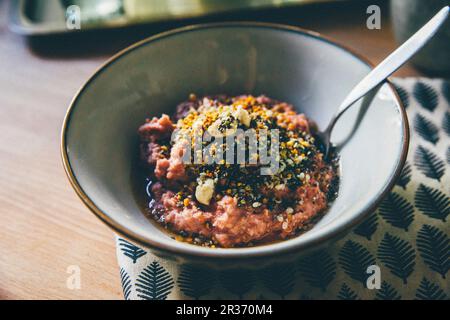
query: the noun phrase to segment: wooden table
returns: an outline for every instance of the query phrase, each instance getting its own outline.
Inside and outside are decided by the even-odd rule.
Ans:
[[[24,38],[11,33],[7,28],[6,2],[0,0],[0,217],[0,299],[122,299],[113,233],[82,205],[67,181],[61,162],[59,149],[61,125],[68,105],[75,92],[103,61],[130,41],[172,26],[150,27],[133,30],[132,37],[127,36],[127,31],[111,35],[98,33],[74,41],[40,39],[32,42],[32,49]],[[282,21],[312,29],[334,38],[365,55],[376,64],[395,46],[385,6],[383,8],[382,30],[368,30],[365,26],[366,6],[341,4],[335,6],[319,7],[315,6],[288,12],[283,11],[264,15],[266,20]],[[81,271],[81,290],[71,290],[66,287],[67,268],[73,265],[79,266]],[[398,72],[398,76],[419,75],[417,71],[408,65]],[[100,49],[94,45],[102,39],[108,39],[108,46]],[[256,19],[260,16],[252,14],[241,18]]]

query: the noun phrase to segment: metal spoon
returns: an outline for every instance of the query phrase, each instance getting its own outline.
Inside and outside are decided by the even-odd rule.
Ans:
[[[358,83],[346,97],[339,107],[337,112],[333,117],[325,130],[317,133],[318,138],[320,139],[324,147],[325,158],[328,157],[331,146],[330,140],[332,131],[337,121],[345,111],[346,111],[356,102],[380,84],[406,62],[431,39],[449,15],[449,5],[440,10],[437,14],[418,31],[386,58],[366,76]]]

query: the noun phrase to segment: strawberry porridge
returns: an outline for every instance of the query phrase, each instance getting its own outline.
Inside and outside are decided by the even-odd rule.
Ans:
[[[178,240],[211,247],[242,247],[291,238],[308,229],[324,212],[336,195],[338,180],[336,161],[325,161],[320,144],[314,136],[315,125],[302,114],[298,114],[292,105],[263,96],[255,97],[248,95],[234,97],[220,96],[198,98],[192,94],[187,101],[180,104],[173,115],[163,115],[148,120],[138,129],[141,141],[140,151],[143,164],[149,170],[148,189],[151,196],[149,210],[152,217],[173,233]]]

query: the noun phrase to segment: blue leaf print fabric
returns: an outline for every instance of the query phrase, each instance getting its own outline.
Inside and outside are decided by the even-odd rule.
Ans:
[[[382,202],[377,210],[367,216],[365,220],[346,236],[327,247],[311,253],[288,265],[276,264],[260,270],[238,269],[216,270],[200,265],[179,265],[174,262],[159,258],[146,249],[118,236],[116,240],[117,255],[119,267],[118,275],[122,284],[124,299],[136,300],[153,299],[278,299],[407,300],[446,300],[450,299],[450,226],[448,218],[450,211],[450,117],[449,84],[446,80],[419,78],[394,79],[395,87],[407,110],[410,122],[411,140],[407,161],[400,176],[391,192]],[[367,266],[377,265],[381,273],[381,283],[379,288],[367,289]]]

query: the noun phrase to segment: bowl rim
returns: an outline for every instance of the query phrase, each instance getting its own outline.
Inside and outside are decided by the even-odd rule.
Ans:
[[[79,98],[89,85],[98,75],[119,59],[134,50],[158,40],[187,32],[215,28],[237,27],[252,28],[266,28],[274,30],[294,32],[332,45],[344,51],[373,69],[374,65],[365,57],[347,46],[317,32],[294,26],[275,23],[246,21],[222,22],[190,25],[166,31],[141,40],[129,46],[115,54],[98,67],[83,85],[79,89],[71,101],[63,121],[61,133],[61,140],[60,149],[63,166],[69,181],[76,193],[85,205],[101,220],[117,233],[124,237],[153,250],[160,252],[173,254],[187,258],[243,259],[256,258],[266,258],[302,250],[308,250],[325,243],[329,240],[340,236],[362,221],[364,217],[375,209],[382,200],[392,189],[405,163],[409,146],[409,125],[405,108],[394,86],[388,78],[385,82],[391,90],[400,114],[402,129],[402,139],[401,152],[394,169],[389,177],[388,182],[376,197],[350,219],[333,229],[328,230],[312,239],[287,247],[269,249],[277,244],[270,244],[246,248],[231,249],[219,248],[209,248],[201,252],[172,246],[167,242],[159,242],[143,237],[115,221],[111,216],[104,212],[91,200],[78,181],[71,167],[67,150],[66,137],[72,112],[76,105]],[[264,248],[267,250],[256,250]]]

